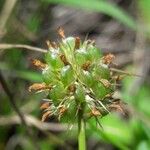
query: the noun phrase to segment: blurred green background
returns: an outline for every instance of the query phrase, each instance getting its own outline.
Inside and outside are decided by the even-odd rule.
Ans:
[[[79,36],[84,40],[87,35],[89,39],[94,39],[98,47],[101,48],[104,54],[109,53],[115,54],[116,58],[115,62],[118,68],[141,76],[142,77],[128,76],[123,79],[122,85],[118,90],[118,94],[122,100],[126,103],[126,116],[116,113],[110,115],[101,119],[100,122],[104,129],[98,128],[94,120],[89,120],[87,127],[87,144],[88,150],[150,150],[150,62],[150,0],[0,0],[0,69],[2,77],[4,78],[17,106],[26,117],[32,132],[33,138],[28,135],[26,127],[22,125],[10,102],[7,94],[0,82],[0,150],[28,150],[37,149],[36,146],[43,150],[52,150],[77,149],[77,133],[75,125],[62,124],[58,122],[53,118],[44,123],[40,122],[41,114],[39,107],[42,99],[44,96],[41,94],[28,93],[28,88],[31,83],[42,81],[41,76],[39,71],[31,65],[31,59],[37,58],[42,60],[43,53],[18,48],[5,49],[1,44],[24,44],[46,49],[46,40],[57,41],[58,39],[56,31],[59,26],[64,28],[66,35]]]

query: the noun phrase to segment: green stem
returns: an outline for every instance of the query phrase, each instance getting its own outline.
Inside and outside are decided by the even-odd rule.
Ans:
[[[78,116],[78,150],[86,150],[86,146],[85,133],[85,122],[83,118],[82,113],[79,113]]]

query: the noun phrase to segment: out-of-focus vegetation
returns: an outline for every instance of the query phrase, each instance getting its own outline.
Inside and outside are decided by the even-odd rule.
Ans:
[[[99,120],[103,127],[103,130],[97,125],[93,119],[89,120],[87,127],[87,145],[88,149],[101,149],[112,150],[116,149],[127,150],[150,150],[150,111],[149,107],[150,99],[150,84],[149,80],[150,68],[150,52],[149,47],[150,43],[149,39],[150,23],[150,0],[42,0],[38,1],[32,0],[28,1],[24,0],[0,0],[0,67],[1,72],[4,77],[18,107],[28,119],[31,126],[33,136],[35,137],[36,143],[33,144],[32,139],[28,136],[26,128],[18,120],[17,115],[14,111],[14,109],[10,103],[9,98],[3,89],[1,82],[0,85],[0,150],[21,149],[30,150],[34,149],[37,144],[42,150],[67,149],[77,149],[77,143],[76,139],[77,135],[75,125],[67,124],[67,131],[63,124],[59,124],[55,118],[47,120],[50,125],[49,130],[46,123],[41,124],[37,119],[40,119],[41,115],[39,108],[43,95],[38,93],[37,95],[28,92],[28,87],[31,82],[42,82],[40,74],[31,64],[31,59],[44,57],[42,53],[16,48],[9,49],[1,48],[2,43],[24,44],[46,48],[45,40],[49,39],[56,40],[56,29],[60,26],[64,27],[67,35],[76,35],[84,38],[88,35],[90,39],[95,39],[97,45],[106,53],[111,52],[116,54],[116,62],[121,69],[130,72],[141,75],[141,77],[131,76],[126,76],[118,89],[119,96],[126,103],[126,115],[116,114],[112,114]],[[11,3],[14,3],[14,7],[11,12],[6,21],[5,26],[1,28],[4,20],[1,20],[7,16]]]

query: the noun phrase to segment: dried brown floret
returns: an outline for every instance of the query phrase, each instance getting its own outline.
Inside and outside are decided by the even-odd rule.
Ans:
[[[101,114],[99,110],[95,108],[94,107],[91,111],[92,116],[101,116]]]
[[[123,79],[125,76],[126,75],[116,75],[111,78],[115,80],[115,81],[119,81]]]
[[[42,110],[46,109],[50,107],[50,103],[48,102],[44,102],[40,107],[41,111]]]
[[[67,109],[63,104],[59,109],[59,113],[60,115],[64,114],[67,110]]]
[[[106,88],[107,86],[107,88],[111,86],[111,83],[106,79],[101,79],[99,80]]]
[[[79,49],[80,45],[80,39],[81,38],[77,37],[75,39],[75,49]]]
[[[95,40],[89,40],[91,39],[87,40],[87,44],[90,44],[95,45]]]
[[[32,64],[38,68],[43,69],[48,65],[44,63],[37,59],[33,59],[32,62]]]
[[[125,114],[125,112],[123,108],[123,102],[122,104],[120,100],[114,102],[108,106],[111,112],[112,111],[116,111],[121,112],[124,116]]]
[[[116,57],[112,54],[110,53],[108,54],[102,58],[103,60],[104,65],[105,64],[109,64],[112,63],[112,62],[115,58]]]
[[[59,109],[58,121],[59,120],[60,120],[61,117],[67,110],[66,106],[62,105]]]
[[[76,89],[76,86],[73,84],[68,87],[69,92],[70,92],[74,93]]]
[[[34,83],[33,85],[29,86],[29,89],[28,89],[31,93],[32,90],[37,91],[49,89],[49,91],[52,87],[48,85],[47,85],[44,83]]]
[[[58,30],[58,34],[59,34],[61,38],[65,38],[65,36],[63,28],[59,27]]]
[[[51,47],[51,43],[48,39],[46,42],[48,48],[50,49],[52,46]]]
[[[82,65],[82,69],[86,71],[89,70],[90,64],[91,66],[91,61],[88,61]]]
[[[51,42],[51,46],[56,49],[58,48],[58,44],[57,46],[56,42]]]
[[[61,61],[65,64],[63,65],[68,65],[69,63],[66,58],[64,54],[61,54],[60,57]]]
[[[42,116],[42,121],[44,121],[51,115],[51,111],[49,111],[45,112]]]

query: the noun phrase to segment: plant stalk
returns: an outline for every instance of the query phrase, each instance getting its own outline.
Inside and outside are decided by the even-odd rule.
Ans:
[[[81,112],[79,112],[78,117],[78,150],[86,150],[86,145],[85,130],[85,122],[83,118],[83,113]]]

